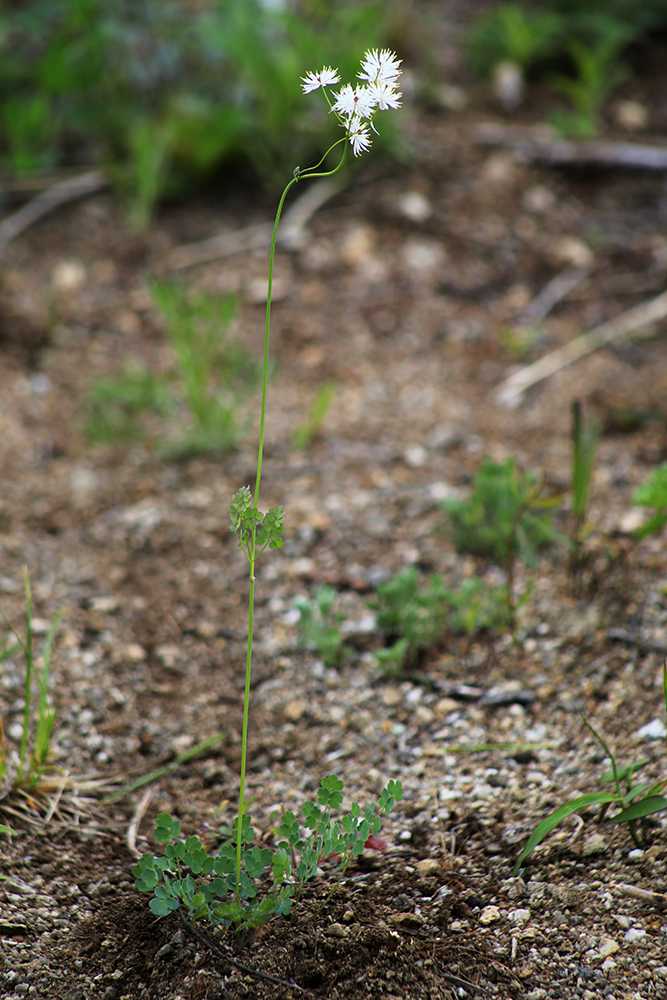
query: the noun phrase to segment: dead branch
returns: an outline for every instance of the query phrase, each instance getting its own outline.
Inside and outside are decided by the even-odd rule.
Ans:
[[[628,884],[618,883],[614,888],[622,895],[627,896],[663,909],[667,906],[667,896],[663,894],[643,889]]]
[[[530,129],[496,123],[484,123],[475,129],[475,139],[479,145],[499,145],[512,148],[522,160],[557,165],[594,165],[634,169],[667,170],[667,147],[623,142],[576,142],[557,138],[553,130],[546,125]]]
[[[166,271],[180,270],[221,258],[270,246],[273,227],[271,223],[261,223],[243,229],[221,234],[203,241],[174,248],[165,266]],[[306,224],[319,208],[343,188],[344,184],[338,177],[321,179],[310,187],[294,203],[285,214],[279,228],[277,242],[289,248],[297,246],[302,241]]]
[[[65,204],[97,192],[107,187],[109,182],[102,170],[94,170],[54,185],[43,191],[16,212],[4,219],[0,225],[0,250],[4,249],[16,237],[45,215]]]
[[[585,268],[568,268],[553,278],[548,283],[528,305],[517,321],[517,326],[526,326],[538,323],[545,318],[560,301],[564,298],[578,285],[588,277],[591,269]]]
[[[656,298],[641,304],[625,312],[611,320],[578,337],[532,364],[524,367],[514,373],[501,384],[496,391],[497,400],[504,406],[517,406],[525,390],[590,353],[626,335],[664,319],[667,315],[667,291]]]
[[[126,838],[126,842],[129,852],[139,859],[141,855],[136,846],[136,838],[138,833],[139,827],[154,793],[154,789],[149,786],[145,791],[137,805],[127,831]]]

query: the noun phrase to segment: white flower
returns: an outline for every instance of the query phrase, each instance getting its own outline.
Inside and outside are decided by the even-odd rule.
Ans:
[[[353,87],[348,84],[335,95],[336,99],[333,105],[333,110],[339,114],[350,118],[355,115],[361,118],[367,118],[371,116],[377,103],[377,99],[373,95],[368,87],[362,86]]]
[[[367,124],[358,115],[354,115],[350,120],[347,126],[347,136],[353,148],[354,155],[357,156],[369,149],[371,145],[370,133]]]
[[[362,72],[358,74],[359,78],[374,83],[387,83],[393,86],[402,72],[399,67],[402,60],[397,59],[396,55],[388,49],[384,49],[379,52],[375,50],[367,51],[362,62]]]
[[[400,98],[402,94],[396,91],[393,85],[384,80],[370,85],[369,89],[375,100],[379,110],[396,109],[401,106]]]
[[[319,73],[309,72],[306,77],[302,78],[302,88],[305,94],[310,93],[320,88],[334,85],[340,82],[340,78],[337,70],[334,70],[329,67],[324,67]]]

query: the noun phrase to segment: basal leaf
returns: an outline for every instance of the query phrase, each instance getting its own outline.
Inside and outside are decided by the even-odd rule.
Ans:
[[[641,818],[667,810],[667,799],[663,796],[649,796],[639,801],[634,803],[613,816],[606,822],[613,823],[626,822]]]
[[[517,859],[513,871],[513,877],[517,873],[523,861],[546,836],[568,816],[582,809],[592,805],[610,803],[618,800],[616,794],[600,792],[598,793],[588,793],[573,800],[558,808],[537,825]]]

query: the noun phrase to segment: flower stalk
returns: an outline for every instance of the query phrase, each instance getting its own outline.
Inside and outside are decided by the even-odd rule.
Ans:
[[[387,49],[367,51],[362,61],[358,84],[345,86],[331,98],[327,89],[341,82],[337,70],[325,66],[319,73],[310,72],[301,80],[304,95],[322,89],[330,109],[345,132],[343,137],[335,141],[316,165],[302,169],[298,166],[280,198],[274,223],[270,249],[263,360],[260,423],[255,489],[251,499],[249,487],[244,487],[235,494],[230,507],[231,527],[249,562],[249,585],[248,626],[242,732],[239,801],[236,837],[236,904],[240,903],[244,829],[243,825],[254,617],[255,571],[256,559],[266,548],[282,548],[283,507],[276,507],[263,514],[258,509],[264,450],[271,309],[275,252],[278,230],[284,204],[289,191],[299,180],[330,177],[342,169],[348,148],[345,144],[338,164],[331,170],[320,170],[332,150],[348,140],[356,157],[367,151],[372,143],[370,131],[376,132],[374,121],[377,111],[399,108],[401,94],[395,90],[400,71],[400,61]]]

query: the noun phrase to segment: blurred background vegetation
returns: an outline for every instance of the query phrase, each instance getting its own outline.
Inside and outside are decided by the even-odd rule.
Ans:
[[[296,165],[317,159],[337,129],[322,100],[304,101],[299,78],[324,64],[338,66],[343,80],[355,78],[364,49],[390,44],[393,20],[391,3],[305,0],[290,5],[258,0],[36,0],[6,4],[0,16],[0,168],[13,176],[63,166],[105,164],[116,184],[132,198],[137,221],[145,220],[157,200],[184,193],[210,176],[222,164],[240,163],[270,189],[282,186]]]
[[[431,26],[445,15],[439,3],[426,0],[68,0],[0,0],[0,171],[6,179],[61,167],[105,166],[118,189],[128,198],[136,225],[146,225],[160,199],[186,194],[226,167],[239,165],[270,191],[280,189],[297,164],[312,163],[335,137],[338,129],[322,100],[304,100],[298,81],[307,71],[326,65],[338,66],[343,81],[354,79],[364,50],[387,45],[408,56],[417,81],[427,89],[439,80]],[[529,0],[478,5],[462,45],[471,79],[488,80],[503,61],[517,65],[528,81],[543,80],[568,103],[553,120],[563,131],[583,136],[595,134],[605,102],[638,65],[636,55],[648,36],[667,32],[667,0]],[[388,118],[378,142],[397,155],[400,150]],[[464,3],[459,15],[468,19]]]

